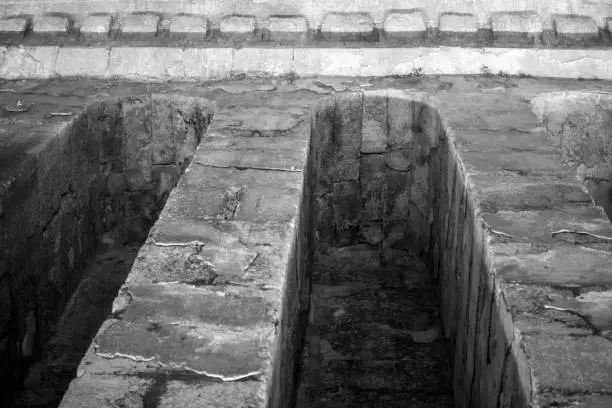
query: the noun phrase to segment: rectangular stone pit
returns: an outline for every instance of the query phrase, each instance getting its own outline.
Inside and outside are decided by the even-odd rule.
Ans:
[[[15,398],[27,407],[38,403],[57,404],[68,384],[66,376],[75,375],[76,367],[101,323],[112,310],[111,304],[126,276],[138,248],[146,238],[169,194],[188,165],[212,115],[212,108],[207,100],[177,96],[149,95],[140,97],[117,98],[94,102],[83,109],[74,110],[68,120],[52,115],[45,118],[45,130],[33,135],[26,143],[33,143],[37,148],[23,149],[18,129],[13,144],[15,152],[3,149],[1,159],[3,170],[18,172],[1,191],[0,244],[0,311],[0,364],[5,392],[0,396],[1,405],[9,405]],[[12,164],[21,160],[22,166],[16,169]]]

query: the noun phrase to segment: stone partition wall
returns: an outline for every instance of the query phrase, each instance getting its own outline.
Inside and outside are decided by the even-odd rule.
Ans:
[[[119,246],[144,241],[168,195],[187,166],[212,114],[212,107],[207,100],[179,96],[163,97],[154,94],[152,98],[118,98],[95,102],[86,108],[70,112],[67,121],[62,113],[48,114],[43,125],[57,129],[57,134],[32,151],[25,166],[11,169],[16,173],[13,184],[2,185],[0,191],[2,215],[0,227],[6,240],[0,250],[0,316],[0,362],[4,390],[0,400],[8,404],[19,389],[33,362],[43,360],[52,366],[55,361],[46,361],[56,325],[92,258],[101,245],[105,247]],[[10,150],[2,152],[2,167],[11,168],[11,160],[18,160],[20,156],[10,157]],[[32,120],[14,113],[12,120],[25,123],[24,133]],[[56,357],[78,352],[73,349],[53,351]],[[91,305],[105,310],[111,305]],[[2,114],[10,120],[8,110]]]

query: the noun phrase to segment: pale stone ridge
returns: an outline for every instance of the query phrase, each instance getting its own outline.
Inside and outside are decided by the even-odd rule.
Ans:
[[[598,34],[599,30],[595,20],[587,16],[558,15],[554,17],[554,26],[557,33],[562,34]]]
[[[12,17],[10,18],[5,18],[0,20],[0,32],[16,32],[23,33],[27,27],[28,22],[27,18],[23,17]]]
[[[108,33],[110,29],[111,25],[111,15],[88,15],[82,22],[80,29],[81,33],[88,34],[101,34]]]
[[[476,17],[472,14],[462,13],[445,13],[440,15],[439,20],[439,25],[438,25],[440,32],[450,32],[473,33],[478,32],[478,25]]]
[[[120,21],[121,30],[123,34],[156,34],[160,18],[158,15],[148,14],[131,14],[123,17]]]
[[[170,24],[170,32],[180,34],[180,33],[201,34],[205,35],[207,31],[208,27],[208,21],[205,16],[187,15],[178,15],[173,18]]]
[[[223,33],[234,33],[245,34],[254,33],[256,26],[256,21],[255,17],[251,16],[242,16],[230,15],[232,16],[227,16],[222,19],[220,25],[220,31]]]
[[[532,11],[526,11],[524,12],[501,12],[492,14],[491,19],[491,27],[494,32],[509,32],[532,33],[538,33],[543,31],[543,24],[539,15]]]
[[[326,14],[321,25],[321,32],[326,33],[335,33],[339,34],[346,33],[362,33],[367,34],[372,32],[375,27],[374,21],[370,15],[366,13],[337,13],[335,12]]]
[[[385,32],[390,33],[422,32],[427,29],[426,22],[422,10],[415,10],[417,11],[395,12],[388,13],[383,25]]]
[[[70,25],[70,19],[65,16],[44,15],[40,16],[35,16],[33,20],[33,32],[38,33],[62,33],[67,31]]]

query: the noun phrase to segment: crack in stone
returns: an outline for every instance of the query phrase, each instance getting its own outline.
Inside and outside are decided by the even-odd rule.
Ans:
[[[234,169],[243,171],[246,170],[259,170],[270,171],[293,172],[303,172],[303,170],[297,169],[293,166],[289,169],[285,168],[275,167],[268,167],[248,166],[242,167],[244,166],[226,165],[219,165],[207,164],[199,162],[194,162],[197,164],[205,167],[218,168],[223,168]]]
[[[574,244],[583,244],[606,243],[612,243],[612,237],[604,236],[591,233],[586,231],[567,230],[563,230],[555,231],[551,233],[552,237],[556,239]]]

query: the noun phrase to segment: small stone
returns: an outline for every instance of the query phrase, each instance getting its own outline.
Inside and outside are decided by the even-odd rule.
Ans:
[[[525,12],[506,12],[494,13],[491,17],[491,24],[493,32],[504,32],[527,33],[537,33],[542,32],[543,28],[541,19],[537,13],[527,11]]]
[[[255,17],[251,16],[227,16],[222,19],[220,26],[220,32],[227,34],[250,34],[254,33],[256,25]]]
[[[70,19],[64,16],[44,15],[35,17],[33,21],[33,33],[64,33],[71,27],[71,23]]]
[[[440,32],[465,33],[475,33],[478,31],[477,20],[474,15],[465,13],[454,13],[444,13],[439,16],[439,28]]]
[[[10,18],[0,19],[0,32],[7,32],[22,33],[26,30],[28,23],[27,18],[23,17],[14,17]]]
[[[403,12],[392,12],[388,14],[383,24],[386,37],[423,37],[427,28],[422,11],[418,10],[419,11]]]

